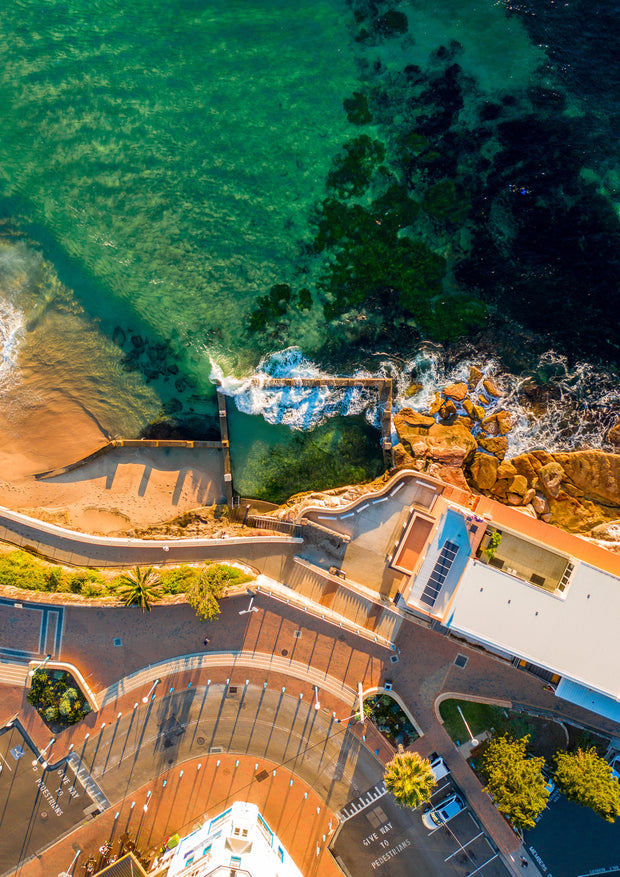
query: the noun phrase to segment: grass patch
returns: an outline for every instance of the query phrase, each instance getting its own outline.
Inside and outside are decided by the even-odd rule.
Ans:
[[[549,746],[562,747],[562,734],[554,723],[546,719],[492,705],[470,701],[446,700],[440,704],[439,710],[446,730],[455,743],[462,743],[468,740],[469,736],[456,706],[460,707],[469,725],[474,736],[479,736],[482,732],[494,730],[498,735],[508,735],[514,738],[520,738],[528,734],[531,739],[529,747],[532,754],[549,756]]]
[[[492,728],[498,730],[507,720],[504,715],[504,710],[496,706],[469,701],[445,700],[439,705],[439,710],[445,729],[455,743],[463,743],[469,739],[469,735],[457,708],[460,707],[469,725],[474,736]]]

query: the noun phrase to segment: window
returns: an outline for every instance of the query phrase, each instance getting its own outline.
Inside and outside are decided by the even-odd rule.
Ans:
[[[230,867],[233,868],[240,868],[241,864],[241,857],[233,856],[231,856],[230,863]]]
[[[208,844],[204,849],[202,855],[205,856],[209,854],[211,850],[212,846],[212,844]]]
[[[278,849],[278,857],[279,859],[283,864],[284,860],[284,853],[283,848],[279,846]]]

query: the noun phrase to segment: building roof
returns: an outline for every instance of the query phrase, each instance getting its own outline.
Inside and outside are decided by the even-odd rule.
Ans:
[[[576,705],[585,708],[620,724],[620,702],[607,696],[597,693],[586,687],[565,678],[562,678],[558,684],[555,692],[556,696]]]
[[[134,855],[130,852],[114,863],[106,867],[98,873],[107,877],[146,877],[146,872]]]
[[[620,556],[575,534],[570,533],[532,517],[521,511],[484,496],[479,496],[475,510],[477,515],[490,517],[494,525],[500,528],[505,526],[518,532],[523,536],[559,552],[586,562],[615,576],[620,577]]]
[[[563,594],[552,593],[471,558],[461,579],[444,622],[452,631],[462,633],[566,677],[600,693],[620,699],[620,654],[616,648],[605,648],[617,641],[620,612],[620,581],[610,573],[583,562],[576,564],[569,586]]]

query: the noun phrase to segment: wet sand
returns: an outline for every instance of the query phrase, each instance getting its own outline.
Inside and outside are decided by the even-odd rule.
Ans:
[[[94,419],[78,404],[59,393],[57,398],[48,395],[43,405],[0,414],[0,505],[49,521],[87,532],[102,534],[119,533],[135,527],[146,527],[166,521],[188,510],[224,501],[223,462],[221,451],[214,449],[141,448],[137,449],[116,448],[95,460],[66,474],[38,481],[35,474],[72,463],[92,453],[107,443],[108,437]]]

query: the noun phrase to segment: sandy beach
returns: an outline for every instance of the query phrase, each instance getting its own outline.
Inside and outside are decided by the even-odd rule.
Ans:
[[[135,449],[115,448],[101,457],[68,473],[44,480],[36,480],[35,475],[79,460],[105,445],[109,438],[92,416],[81,406],[63,394],[47,394],[44,404],[1,413],[0,419],[0,505],[49,521],[87,532],[106,535],[125,532],[135,527],[144,528],[167,521],[188,510],[212,505],[224,500],[222,455],[218,449],[154,448]]]

